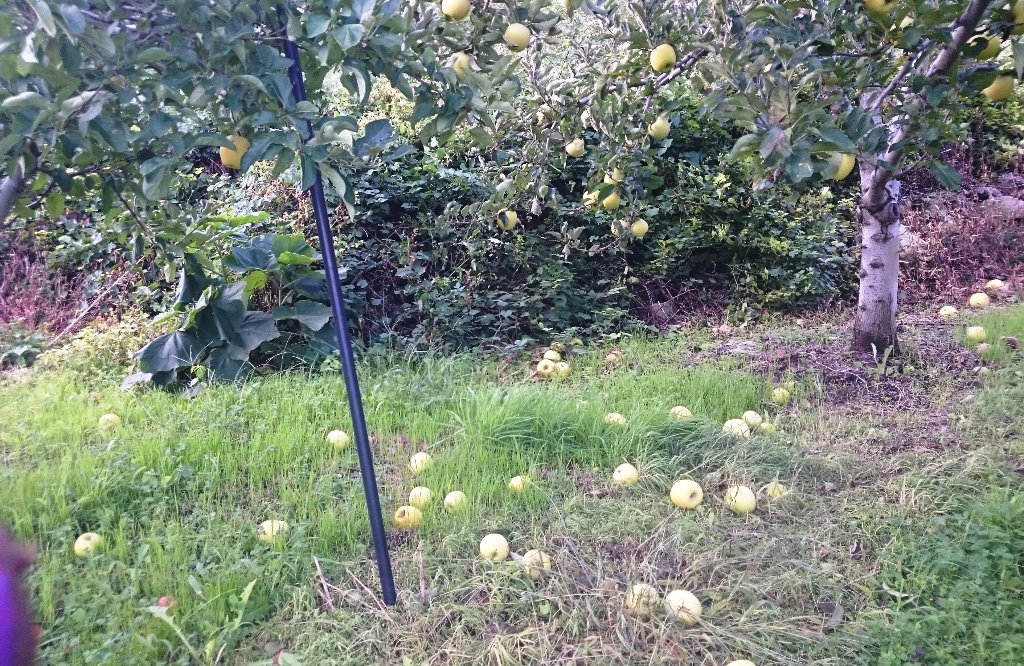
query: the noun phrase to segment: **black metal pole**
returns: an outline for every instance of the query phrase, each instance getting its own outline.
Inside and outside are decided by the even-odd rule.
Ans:
[[[339,351],[353,426],[355,440],[381,584],[383,601],[388,605],[396,604],[396,593],[375,475],[352,344],[347,321],[320,168],[315,167],[315,177],[310,192],[313,205],[321,251],[323,258],[335,329],[339,345]],[[295,102],[307,100],[297,45],[285,36],[283,43],[285,54],[292,62],[289,71]],[[287,14],[283,6],[278,5],[278,17],[284,30],[287,25]],[[306,141],[313,138],[313,129],[310,121],[305,121]]]

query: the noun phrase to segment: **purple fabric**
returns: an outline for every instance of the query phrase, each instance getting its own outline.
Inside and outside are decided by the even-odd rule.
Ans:
[[[0,567],[0,666],[26,666],[16,663],[16,649],[17,629],[20,619],[17,615],[19,608],[17,596],[18,590],[18,581],[6,570]]]

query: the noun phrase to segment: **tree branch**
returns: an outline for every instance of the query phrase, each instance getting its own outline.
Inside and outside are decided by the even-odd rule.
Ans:
[[[0,225],[5,223],[13,207],[14,203],[24,186],[26,178],[24,163],[24,157],[20,157],[14,163],[12,170],[0,183]]]
[[[689,52],[674,65],[672,69],[659,75],[655,80],[653,84],[655,90],[660,89],[679,76],[690,69],[697,64],[697,62],[708,54],[708,50],[702,47],[698,47]],[[588,95],[578,100],[578,106],[589,106],[593,100],[597,93],[596,92]]]

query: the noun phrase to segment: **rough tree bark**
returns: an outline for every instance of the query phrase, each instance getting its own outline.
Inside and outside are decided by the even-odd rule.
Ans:
[[[882,165],[897,165],[904,156],[904,144],[910,132],[910,124],[903,115],[889,120],[889,147],[884,153],[867,160],[861,160],[861,193],[858,212],[861,225],[861,266],[858,305],[855,317],[852,345],[853,350],[882,354],[889,348],[898,353],[897,323],[900,244],[900,222],[898,209],[900,185],[895,167]],[[941,81],[948,76],[963,46],[974,33],[991,0],[971,0],[960,17],[952,25],[951,38],[931,60],[919,60],[913,53],[884,89],[866,94],[859,100],[863,109],[877,115],[888,96],[916,71],[932,82]],[[917,108],[927,108],[927,99],[919,94]]]
[[[859,204],[861,231],[861,262],[858,304],[854,323],[853,348],[882,354],[887,348],[898,349],[897,327],[898,285],[900,249],[900,222],[898,208],[900,182],[894,179],[886,182],[885,187],[868,189],[862,193]],[[873,182],[875,169],[868,164],[862,167],[862,182]]]
[[[25,176],[24,171],[24,159],[19,159],[15,161],[10,173],[0,181],[0,225],[5,223],[17,198],[21,191],[24,185]]]

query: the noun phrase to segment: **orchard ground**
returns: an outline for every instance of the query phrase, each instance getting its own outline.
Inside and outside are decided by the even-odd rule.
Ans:
[[[328,430],[350,429],[341,378],[333,373],[275,376],[206,389],[193,399],[161,392],[119,391],[110,368],[53,363],[5,376],[0,384],[0,520],[40,549],[30,581],[45,663],[564,664],[673,663],[717,665],[745,657],[759,664],[1015,664],[1024,649],[1024,579],[1018,559],[1024,548],[1024,355],[997,342],[1001,336],[1024,336],[1024,306],[963,313],[954,320],[906,317],[901,359],[856,360],[845,351],[844,314],[796,323],[784,320],[726,333],[694,329],[651,340],[630,339],[572,351],[570,378],[538,381],[529,376],[534,361],[363,355],[361,372],[387,520],[416,484],[431,487],[433,499],[418,530],[389,532],[400,601],[394,610],[380,604],[354,449],[336,450],[324,440]],[[698,625],[688,629],[657,611],[647,619],[622,611],[626,587],[636,582],[695,592],[705,609]],[[517,556],[536,547],[554,556],[553,573],[534,583],[515,562],[485,563],[478,554],[479,539],[490,531],[505,534]],[[731,483],[760,488],[775,479],[792,489],[779,500],[759,495],[756,513],[737,517],[723,507],[721,497]],[[775,436],[737,439],[722,434],[721,423],[751,409],[769,413],[781,429]],[[682,512],[667,500],[672,481],[686,476],[702,483],[706,498],[697,510]],[[88,530],[102,534],[107,549],[84,559],[72,555],[74,538]],[[962,341],[966,326],[979,324],[996,345],[982,360]],[[269,518],[289,521],[288,539],[268,546],[257,539],[257,525]],[[629,489],[611,485],[612,469],[625,460],[639,467],[641,480]],[[779,408],[767,400],[775,383],[795,381],[793,401]],[[407,468],[411,454],[429,450],[435,465],[415,478]],[[464,490],[469,506],[453,515],[440,506],[446,492]],[[522,494],[508,491],[508,478],[524,473],[534,481]],[[697,416],[693,422],[672,421],[666,413],[683,404]],[[97,421],[108,411],[121,416],[121,426],[101,432]],[[622,350],[623,365],[609,368],[603,359],[612,346]],[[603,416],[615,410],[627,418],[625,426],[605,425]]]

